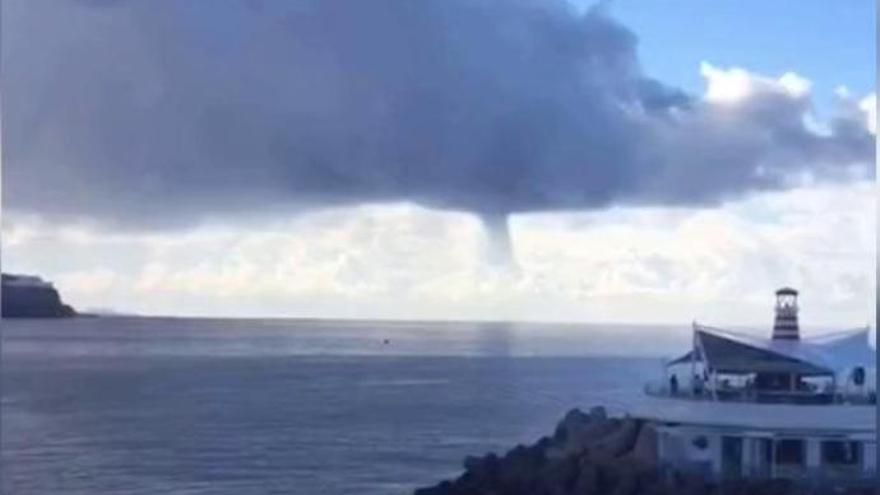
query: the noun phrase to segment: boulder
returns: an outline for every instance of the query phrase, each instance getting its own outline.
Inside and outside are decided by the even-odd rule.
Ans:
[[[656,429],[650,423],[644,422],[640,426],[639,431],[634,444],[631,450],[628,454],[628,460],[644,469],[652,469],[657,467],[658,463],[658,441]]]
[[[482,457],[467,457],[464,463],[465,472],[455,480],[444,481],[432,487],[416,490],[416,495],[736,495],[743,494],[806,495],[811,492],[793,483],[784,481],[741,481],[715,485],[697,475],[677,472],[667,473],[658,469],[656,454],[657,443],[656,432],[650,424],[631,418],[609,418],[603,408],[594,408],[587,414],[577,409],[570,410],[558,425],[552,437],[544,437],[532,446],[520,445],[508,451],[502,458],[492,453]],[[868,489],[833,492],[848,495],[868,495]]]
[[[622,456],[630,452],[635,444],[641,423],[631,418],[613,421],[613,426],[606,429],[594,438],[588,438],[586,443],[591,452],[596,456],[615,458]]]

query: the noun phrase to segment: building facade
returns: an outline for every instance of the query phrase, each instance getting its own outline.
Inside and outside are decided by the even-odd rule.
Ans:
[[[869,344],[867,328],[802,338],[797,319],[797,292],[788,287],[777,291],[774,326],[770,339],[693,324],[693,348],[683,356],[667,363],[664,378],[646,386],[647,399],[634,409],[631,414],[653,422],[658,435],[658,458],[661,464],[674,470],[698,473],[710,479],[783,478],[818,484],[840,485],[877,483],[876,380],[872,381],[876,352]]]

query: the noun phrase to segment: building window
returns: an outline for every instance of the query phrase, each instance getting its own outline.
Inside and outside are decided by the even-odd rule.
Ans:
[[[822,463],[826,465],[859,465],[861,458],[861,443],[852,441],[823,441],[821,447],[822,459]]]
[[[804,465],[805,457],[805,442],[802,440],[786,439],[784,440],[777,440],[775,448],[775,459],[777,465]]]

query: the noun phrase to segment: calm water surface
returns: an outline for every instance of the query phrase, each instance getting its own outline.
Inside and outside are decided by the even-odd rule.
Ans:
[[[531,442],[544,435],[569,408],[605,404],[615,408],[639,392],[644,377],[659,372],[661,359],[686,346],[688,328],[567,325],[172,319],[148,318],[102,318],[98,319],[4,321],[2,345],[2,493],[7,494],[229,494],[403,494],[458,473],[464,455],[506,450],[519,442]]]

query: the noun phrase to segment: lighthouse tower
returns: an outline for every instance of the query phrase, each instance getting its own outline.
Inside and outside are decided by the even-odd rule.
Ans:
[[[797,303],[798,292],[794,289],[789,287],[785,287],[778,290],[776,293],[775,318],[772,338],[775,340],[799,340],[798,309],[798,301]]]

